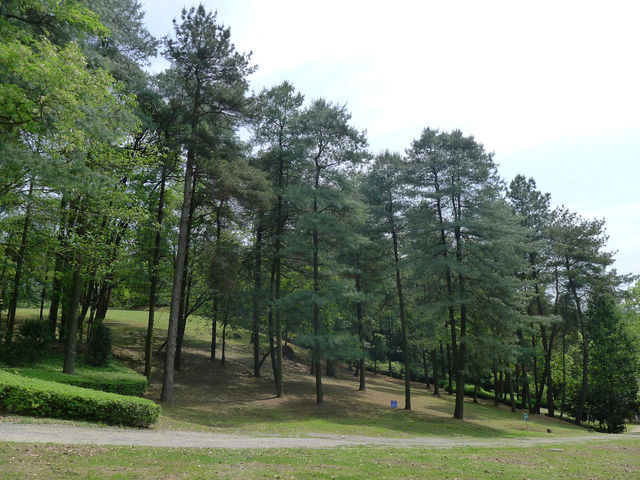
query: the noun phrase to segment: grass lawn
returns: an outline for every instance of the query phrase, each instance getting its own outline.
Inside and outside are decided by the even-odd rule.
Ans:
[[[211,323],[200,317],[193,317],[187,325],[181,370],[177,372],[173,403],[163,405],[163,414],[153,429],[205,431],[251,434],[306,435],[313,433],[327,433],[393,437],[426,436],[505,437],[548,436],[547,429],[551,427],[553,436],[585,434],[585,429],[560,420],[530,414],[526,429],[522,413],[513,413],[504,405],[494,406],[492,401],[482,400],[476,405],[468,398],[465,404],[465,422],[453,419],[454,397],[445,393],[438,399],[422,384],[414,383],[412,390],[412,411],[403,411],[404,393],[402,380],[367,373],[367,392],[358,392],[358,381],[346,367],[339,368],[335,378],[324,377],[325,404],[316,406],[314,379],[303,362],[285,360],[284,398],[275,398],[269,359],[263,365],[261,378],[253,378],[251,351],[247,333],[243,331],[228,331],[226,366],[220,364],[220,337],[215,362],[209,358]],[[143,352],[147,318],[146,311],[124,311],[111,309],[105,322],[113,329],[113,355],[140,374],[143,368]],[[157,316],[154,347],[154,366],[151,383],[145,396],[157,402],[160,397],[164,353],[155,354],[165,338],[168,316],[167,310],[160,310]],[[18,309],[19,318],[37,315],[37,310]],[[390,400],[397,400],[399,409],[390,409]],[[307,353],[296,348],[297,355],[302,358]]]
[[[492,478],[509,479],[547,479],[552,478],[575,479],[637,479],[640,471],[640,439],[628,439],[612,443],[516,448],[500,448],[402,449],[369,447],[310,450],[305,449],[231,450],[207,449],[180,449],[41,445],[0,443],[0,468],[3,480],[31,478],[64,479],[203,479],[207,478],[226,479],[408,479],[412,478],[427,479],[455,478],[462,479]]]
[[[536,436],[552,437],[558,441],[554,445],[519,447],[408,448],[366,447],[359,448],[238,450],[79,446],[0,443],[0,475],[2,479],[42,478],[53,479],[113,479],[294,478],[298,479],[329,478],[343,479],[456,478],[546,479],[551,478],[636,479],[640,470],[640,437],[630,435],[610,443],[562,444],[563,435],[585,435],[585,429],[557,419],[532,414],[525,430],[522,412],[512,413],[507,407],[483,400],[475,405],[469,398],[465,405],[465,421],[453,420],[454,397],[445,394],[438,399],[421,384],[413,383],[411,412],[402,410],[404,394],[402,380],[367,373],[367,392],[358,392],[358,381],[348,369],[339,367],[336,378],[324,378],[325,405],[315,405],[314,380],[304,363],[305,352],[296,348],[299,361],[285,361],[285,397],[275,398],[269,360],[264,363],[260,379],[252,376],[251,348],[245,331],[229,337],[226,366],[221,367],[219,343],[215,361],[209,359],[210,325],[206,319],[195,317],[187,326],[181,371],[177,372],[173,403],[163,405],[163,415],[153,429],[303,436],[316,433],[394,437],[429,436],[486,438]],[[148,313],[110,310],[106,321],[113,329],[114,355],[138,373],[142,372],[144,335]],[[156,354],[154,360],[153,379],[145,397],[159,401],[164,354]],[[157,317],[154,354],[164,340],[168,314],[161,311]],[[56,423],[60,421],[23,418],[25,422]],[[20,317],[37,315],[37,310],[27,311],[20,309]],[[398,400],[399,410],[390,409],[390,400]],[[16,421],[16,417],[5,417],[3,421]]]

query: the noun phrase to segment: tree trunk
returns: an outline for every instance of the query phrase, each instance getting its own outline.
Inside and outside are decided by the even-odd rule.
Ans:
[[[525,365],[524,361],[523,359],[522,368],[522,401],[521,406],[523,409],[528,408],[529,411],[531,411],[531,402],[530,397],[529,382]]]
[[[365,352],[364,329],[364,322],[362,310],[362,304],[359,295],[356,304],[356,317],[358,325],[358,333],[362,352],[359,361],[359,391],[366,391],[365,378]],[[361,273],[356,273],[355,284],[357,293],[361,294]]]
[[[277,367],[276,352],[276,348],[274,336],[275,332],[274,315],[275,288],[276,268],[275,260],[272,261],[270,278],[269,283],[269,298],[268,323],[268,333],[270,360],[272,368],[272,372],[274,377],[274,385],[277,397],[279,392]]]
[[[521,362],[522,384],[522,395],[521,408],[528,408],[529,412],[532,413],[531,406],[530,392],[530,388],[528,376],[527,371],[527,366],[525,358],[522,358]],[[517,329],[517,335],[521,346],[524,347],[525,343],[524,336],[521,330]]]
[[[3,262],[2,272],[0,275],[0,285],[2,286],[2,290],[0,292],[0,327],[2,323],[2,311],[4,310],[6,298],[6,291],[5,276],[7,268],[7,263]]]
[[[226,360],[226,331],[228,323],[229,313],[229,305],[227,300],[227,302],[223,319],[222,342],[221,367],[224,367]]]
[[[107,315],[107,311],[109,308],[109,304],[111,300],[111,290],[113,289],[113,285],[111,284],[110,280],[106,279],[102,282],[102,286],[100,288],[100,293],[98,296],[98,300],[96,304],[96,320],[104,320]]]
[[[547,407],[548,413],[546,414],[550,417],[554,417],[555,411],[553,391],[552,377],[551,360],[552,352],[554,341],[558,331],[557,325],[553,325],[551,333],[548,340],[548,347],[545,353],[545,370],[547,374]]]
[[[46,269],[45,274],[45,278],[43,281],[41,293],[40,304],[39,318],[40,322],[43,322],[44,303],[46,295],[46,277],[48,273],[49,269],[48,263]],[[2,279],[0,277],[0,284],[2,283]],[[0,313],[0,318],[1,316],[1,311]]]
[[[335,360],[326,358],[326,362],[325,375],[328,377],[335,377]]]
[[[186,327],[186,323],[189,315],[188,311],[192,281],[193,276],[190,273],[183,283],[183,290],[180,311],[180,320],[178,326],[176,345],[176,353],[174,363],[174,368],[179,371],[181,367],[181,358],[182,348]],[[187,262],[185,272],[188,272],[188,254],[187,257]]]
[[[34,182],[33,178],[30,178],[29,187],[24,221],[19,250],[18,250],[16,258],[15,272],[13,284],[13,291],[7,314],[7,324],[5,332],[5,342],[11,342],[14,328],[19,290],[22,271],[22,266],[26,250],[28,234],[31,218],[32,198]]]
[[[215,360],[217,339],[217,324],[218,302],[219,304],[217,294],[214,294],[213,301],[212,331],[210,353],[210,360]]]
[[[422,351],[424,373],[425,379],[425,385],[426,389],[429,389],[430,387],[428,370],[427,353],[426,349]]]
[[[195,207],[194,199],[196,186],[196,178],[194,174],[191,192],[191,198],[187,228],[186,241],[186,250],[184,258],[184,265],[180,297],[176,343],[176,351],[174,359],[174,369],[180,370],[182,347],[188,314],[189,302],[188,296],[190,291],[192,275],[188,281],[189,263],[189,251],[190,247],[193,218]],[[217,231],[217,243],[220,239],[220,235],[221,223],[219,214],[216,215]]]
[[[283,382],[282,329],[282,311],[279,305],[279,301],[281,294],[281,260],[278,256],[276,260],[275,283],[275,297],[276,301],[275,310],[275,339],[277,347],[275,353],[275,373],[276,395],[279,398],[283,396]]]
[[[77,260],[73,272],[70,300],[71,310],[68,320],[65,353],[64,358],[63,373],[74,375],[77,341],[77,323],[82,284],[81,277],[81,265],[79,260]]]
[[[538,399],[541,398],[540,388],[539,384],[538,375],[537,354],[535,352],[536,344],[535,335],[532,335],[532,345],[534,353],[533,354],[533,367],[534,387],[535,397],[536,401],[534,405],[533,413],[538,414],[540,413],[540,404]]]
[[[187,234],[189,230],[189,214],[191,209],[192,195],[192,186],[194,175],[195,154],[191,146],[187,154],[187,162],[185,172],[183,204],[182,206],[174,274],[167,340],[167,344],[161,398],[162,402],[171,402],[174,388],[174,366],[179,318],[183,277],[186,266],[187,240]],[[192,125],[192,138],[195,144],[195,129],[196,125]]]
[[[92,328],[94,322],[95,310],[95,303],[93,303],[91,307],[89,318],[87,326],[87,330],[86,343],[90,343],[89,342],[91,338]]]
[[[448,382],[447,391],[449,395],[453,395],[452,378],[452,374],[453,374],[452,370],[451,353],[451,348],[449,344],[447,344],[447,349],[446,347],[447,355],[447,364]]]
[[[564,418],[563,417],[565,405],[566,389],[566,325],[563,329],[562,342],[562,369],[563,373],[562,390],[562,396],[561,405],[560,418]]]
[[[145,340],[145,364],[144,371],[149,385],[151,384],[151,380],[153,349],[153,335],[155,316],[155,306],[157,302],[157,292],[159,277],[158,268],[159,268],[161,237],[161,231],[164,215],[164,202],[167,171],[166,161],[163,158],[162,165],[160,187],[156,220],[156,228],[152,261],[150,275],[149,308],[147,330]]]
[[[392,371],[392,364],[390,347],[391,343],[391,319],[389,319],[387,333],[387,345],[389,349],[387,353],[388,359],[388,374],[390,378],[393,378]]]
[[[401,278],[400,272],[398,246],[397,234],[392,216],[391,205],[389,205],[389,221],[391,225],[391,230],[394,252],[395,274],[401,326],[402,337],[403,359],[405,375],[405,410],[411,410],[410,370],[408,341],[407,332],[407,326]]]
[[[581,330],[583,352],[582,381],[580,397],[576,410],[576,416],[574,423],[578,425],[581,424],[587,395],[588,383],[588,371],[589,349],[589,345],[586,325],[581,306],[580,298],[578,297],[577,290],[571,278],[569,281],[569,287],[575,303]],[[568,259],[566,269],[569,271]]]
[[[509,371],[507,371],[506,374],[506,380],[509,393],[511,412],[517,412],[516,404],[515,399],[513,384],[511,375]]]
[[[110,304],[110,298],[114,284],[114,266],[117,256],[119,246],[129,224],[122,220],[118,225],[119,230],[116,230],[115,237],[110,243],[111,247],[108,258],[106,262],[108,269],[102,284],[101,291],[97,304],[96,313],[96,319],[104,320]]]
[[[452,338],[452,346],[453,360],[456,377],[456,398],[454,414],[454,418],[462,420],[464,417],[464,397],[465,375],[466,351],[466,344],[465,340],[466,334],[466,306],[463,302],[460,306],[460,330],[459,334],[460,340],[460,344],[458,344],[458,339],[455,333],[455,324],[451,324]],[[456,256],[458,264],[462,265],[462,257],[461,234],[460,227],[456,226],[454,230],[456,241]],[[463,274],[458,274],[458,285],[460,298],[464,298],[465,294],[465,286]],[[460,205],[460,200],[458,197],[458,205]]]
[[[64,272],[64,259],[61,253],[57,252],[52,279],[51,297],[51,301],[48,318],[49,325],[52,332],[55,335],[57,324],[59,305],[62,288],[62,272]],[[66,200],[63,195],[60,205],[60,221],[58,234],[57,236],[58,244],[61,248],[64,243],[64,234],[66,219]]]
[[[313,331],[314,335],[313,354],[313,360],[315,364],[316,404],[323,404],[323,391],[321,365],[321,357],[319,337],[320,331],[320,309],[318,301],[320,292],[319,285],[319,245],[318,228],[314,221],[313,232],[313,290],[314,294],[313,305]],[[318,202],[317,195],[319,187],[319,169],[316,161],[315,187],[313,205],[314,218],[318,218]]]
[[[254,371],[254,377],[260,377],[260,298],[261,292],[262,246],[262,228],[258,224],[256,232],[255,253],[253,305],[252,312],[252,335],[253,349]]]
[[[436,350],[432,348],[431,353],[431,361],[433,368],[433,382],[434,388],[433,395],[438,397],[440,396],[439,387],[438,364],[436,358]]]
[[[79,342],[82,342],[83,336],[84,324],[84,320],[88,311],[90,307],[91,301],[92,296],[95,289],[95,283],[93,279],[95,276],[96,269],[93,269],[93,271],[90,275],[90,279],[83,299],[82,300],[82,306],[81,311],[78,318]],[[88,332],[87,335],[88,338]]]

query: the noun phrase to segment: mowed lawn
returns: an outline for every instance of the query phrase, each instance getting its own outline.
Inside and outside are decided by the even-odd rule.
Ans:
[[[265,360],[260,378],[253,377],[251,351],[248,333],[242,330],[228,330],[226,365],[221,367],[221,330],[218,326],[218,343],[215,360],[210,360],[211,323],[204,318],[195,316],[188,321],[181,368],[177,373],[173,402],[164,405],[161,420],[151,428],[256,434],[300,435],[327,433],[393,437],[432,436],[508,437],[582,435],[587,431],[563,420],[531,415],[526,425],[521,412],[513,413],[504,405],[494,406],[492,401],[482,400],[477,405],[467,398],[464,421],[453,419],[454,397],[443,392],[441,397],[434,397],[423,383],[412,384],[412,411],[405,411],[403,381],[367,372],[367,391],[359,392],[357,379],[346,367],[338,368],[337,377],[324,378],[325,402],[322,406],[315,403],[314,377],[309,374],[305,360],[307,352],[296,348],[297,359],[285,361],[284,398],[275,398],[270,362]],[[109,310],[106,321],[113,331],[114,355],[139,373],[143,371],[143,351],[148,312],[144,311]],[[164,353],[156,354],[166,336],[168,312],[162,308],[156,315],[153,379],[146,396],[159,402]],[[19,309],[19,317],[37,316],[37,310]],[[398,409],[389,408],[392,400],[398,401]]]
[[[509,479],[637,479],[640,471],[640,441],[629,439],[610,443],[546,447],[421,449],[413,448],[400,449],[367,447],[363,448],[238,450],[216,449],[183,449],[45,445],[0,443],[0,470],[3,480],[34,478],[53,480],[82,479],[120,480],[133,479],[372,479]]]
[[[45,478],[54,480],[71,478],[96,479],[197,479],[208,478],[251,479],[255,478],[342,479],[458,478],[545,479],[551,478],[640,479],[640,436],[628,435],[614,442],[562,443],[565,436],[589,435],[587,430],[558,419],[530,415],[528,425],[524,424],[522,412],[513,413],[503,405],[495,407],[491,401],[465,402],[465,421],[453,420],[454,397],[445,393],[438,399],[422,384],[414,383],[412,393],[413,411],[403,411],[404,389],[401,381],[367,373],[367,392],[359,392],[357,380],[347,368],[339,368],[337,378],[325,378],[325,405],[315,405],[314,380],[305,364],[306,352],[296,348],[297,361],[285,361],[285,397],[276,399],[268,358],[263,365],[261,378],[252,377],[251,347],[246,331],[229,331],[226,367],[220,365],[220,337],[215,360],[210,359],[211,324],[204,318],[194,317],[187,327],[182,368],[177,374],[173,403],[163,405],[163,414],[153,430],[164,431],[177,430],[223,432],[250,435],[311,435],[315,433],[395,437],[451,437],[494,438],[541,437],[552,438],[558,442],[546,446],[431,448],[345,447],[326,449],[282,449],[250,450],[77,446],[0,443],[0,470],[2,479]],[[147,312],[110,310],[106,323],[113,328],[115,356],[134,370],[142,371]],[[158,402],[162,379],[163,352],[154,357],[153,381],[146,396]],[[154,354],[166,336],[167,312],[161,311],[157,317]],[[58,423],[53,420],[23,419],[29,422]],[[398,400],[399,409],[390,408],[390,400]],[[36,314],[20,309],[20,317]],[[3,421],[19,421],[15,416]]]

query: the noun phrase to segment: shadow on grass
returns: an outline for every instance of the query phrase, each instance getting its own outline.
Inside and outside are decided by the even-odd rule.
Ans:
[[[517,427],[518,416],[487,401],[477,405],[469,400],[465,402],[466,421],[452,419],[455,397],[443,393],[442,397],[436,397],[420,383],[412,384],[413,411],[402,410],[404,393],[402,381],[367,372],[367,392],[358,392],[358,379],[345,368],[340,370],[337,378],[323,378],[325,402],[322,406],[315,403],[315,383],[305,364],[285,360],[284,386],[285,397],[276,399],[269,359],[263,364],[262,377],[254,378],[251,350],[246,338],[228,339],[226,367],[222,367],[219,359],[212,361],[209,357],[210,340],[206,335],[205,326],[197,324],[192,328],[188,327],[182,354],[182,369],[176,372],[173,403],[163,405],[163,416],[157,428],[200,430],[233,430],[240,433],[299,435],[314,433],[384,436],[464,436],[492,438],[524,435]],[[111,320],[114,336],[115,354],[138,371],[142,370],[145,328]],[[164,356],[155,353],[165,339],[159,330],[154,341],[154,367],[152,382],[147,397],[157,401],[160,396]],[[399,409],[390,409],[389,400],[398,400]],[[221,350],[218,344],[218,357]]]

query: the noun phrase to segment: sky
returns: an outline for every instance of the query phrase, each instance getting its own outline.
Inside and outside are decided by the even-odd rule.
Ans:
[[[216,14],[219,22],[231,28],[231,39],[239,52],[251,53],[252,63],[258,67],[250,79],[251,88],[257,92],[288,80],[309,100],[321,97],[349,108],[355,128],[366,130],[372,153],[387,149],[403,153],[426,126],[443,130],[461,129],[494,153],[500,175],[508,182],[518,173],[534,178],[540,191],[551,193],[552,207],[563,205],[587,218],[606,218],[609,251],[617,251],[615,266],[620,273],[640,274],[640,193],[636,186],[640,179],[640,27],[640,2],[615,0],[601,1],[539,0],[535,2],[478,0],[459,1],[297,0],[233,0],[199,1],[142,0],[147,28],[157,37],[173,34],[172,19],[180,19],[180,9],[201,3]],[[159,57],[148,68],[158,72],[169,64]]]

